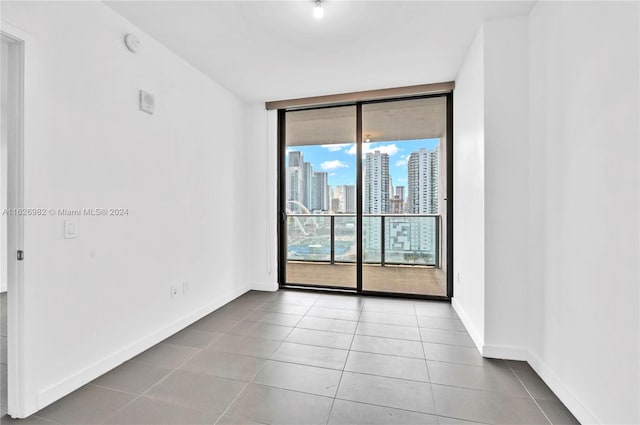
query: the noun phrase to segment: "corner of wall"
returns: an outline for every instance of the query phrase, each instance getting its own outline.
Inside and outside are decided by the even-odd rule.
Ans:
[[[484,26],[482,26],[470,46],[464,61],[456,78],[456,87],[454,91],[454,192],[455,206],[453,214],[454,228],[454,269],[449,271],[454,274],[454,296],[451,304],[458,313],[480,352],[484,344],[485,314],[484,310],[485,284],[484,253],[485,238],[484,225],[484,92]]]
[[[485,23],[484,54],[484,190],[484,218],[485,238],[484,242],[485,290],[485,354],[490,357],[499,357],[523,361],[526,357],[527,336],[526,297],[529,264],[528,260],[527,227],[523,225],[523,218],[528,216],[529,186],[528,160],[529,156],[529,131],[528,96],[529,92],[528,63],[528,29],[527,18],[519,16],[495,20]]]

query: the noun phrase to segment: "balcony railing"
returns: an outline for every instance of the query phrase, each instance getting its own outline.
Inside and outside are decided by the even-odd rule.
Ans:
[[[440,249],[439,239],[440,231],[440,215],[408,214],[364,214],[363,219],[363,262],[368,264],[393,265],[418,265],[439,267]],[[325,215],[321,214],[287,214],[287,236],[288,240],[287,259],[291,261],[338,263],[355,263],[357,255],[356,230],[356,214]]]

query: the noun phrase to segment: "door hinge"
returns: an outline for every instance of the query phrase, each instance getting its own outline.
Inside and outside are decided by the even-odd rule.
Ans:
[[[22,250],[18,250],[17,253],[17,260],[19,261],[23,261],[24,257],[24,252]]]

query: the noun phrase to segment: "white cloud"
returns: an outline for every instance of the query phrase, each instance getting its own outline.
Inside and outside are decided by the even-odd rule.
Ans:
[[[342,168],[348,168],[348,164],[339,160],[334,160],[332,161],[326,161],[322,163],[321,163],[320,167],[324,170],[332,170]]]
[[[334,172],[330,173],[329,172],[329,176],[334,176],[337,174]]]
[[[399,178],[398,177],[397,182],[407,182],[407,178],[401,178],[403,177]]]
[[[322,147],[329,150],[329,151],[334,152],[342,150],[345,147],[349,145],[347,144],[326,144],[320,146]]]
[[[368,152],[380,151],[381,153],[385,153],[392,156],[399,152],[399,148],[394,144],[387,144],[378,146],[376,143],[363,143],[362,154],[364,157]],[[351,155],[356,155],[356,145],[354,144],[345,152]]]
[[[408,162],[408,158],[406,155],[402,155],[400,160],[396,161],[395,166],[400,167],[402,167],[407,166]]]

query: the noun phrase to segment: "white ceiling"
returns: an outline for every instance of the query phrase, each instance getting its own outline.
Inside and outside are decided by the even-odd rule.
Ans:
[[[324,0],[325,16],[321,21],[312,16],[313,1],[110,1],[106,4],[216,81],[246,100],[259,102],[454,80],[470,45],[482,22],[498,18],[528,14],[534,1],[364,1]]]

